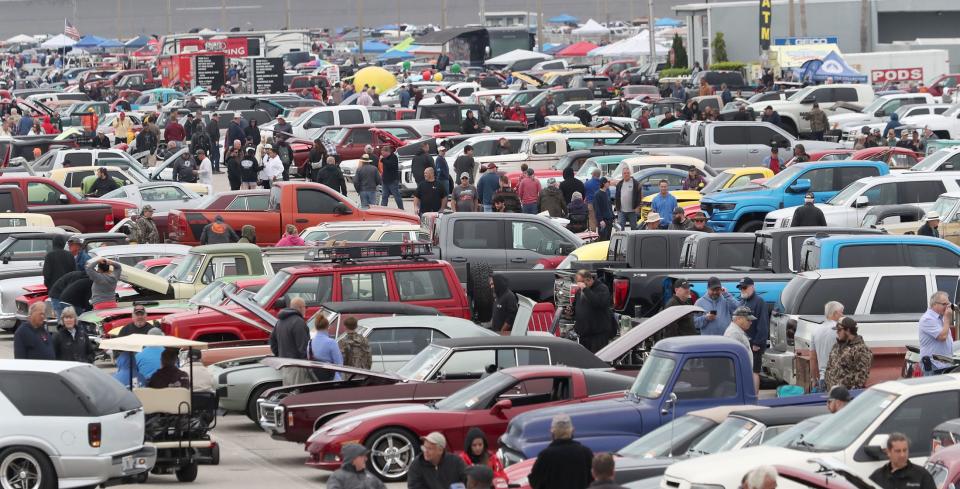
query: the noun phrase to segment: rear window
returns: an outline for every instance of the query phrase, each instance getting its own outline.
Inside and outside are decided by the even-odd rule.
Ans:
[[[900,266],[905,265],[901,257],[899,244],[875,244],[873,245],[853,245],[840,248],[837,259],[837,268],[871,267],[881,263],[885,266]]]
[[[783,304],[788,307],[787,314],[812,315],[823,315],[824,305],[830,301],[837,301],[845,305],[850,311],[854,311],[859,301],[867,282],[867,277],[858,277],[854,278],[844,278],[813,280],[809,287],[795,292],[791,286],[784,290]],[[788,299],[788,293],[799,293],[803,295],[798,302],[792,298]],[[791,309],[788,305],[799,304]],[[795,279],[791,284],[797,281],[803,279]]]
[[[91,366],[80,366],[63,371],[61,375],[70,382],[93,409],[96,416],[103,416],[128,411],[141,407],[141,403],[134,394],[120,385],[112,378],[95,367]]]
[[[736,266],[751,266],[752,262],[753,246],[753,241],[747,241],[745,242],[723,242],[711,247],[709,265],[710,268],[726,268]]]
[[[443,271],[439,269],[431,270],[403,271],[395,272],[394,276],[397,284],[400,300],[406,302],[428,300],[449,299],[451,295],[447,280],[445,278]]]
[[[915,275],[917,276],[893,276],[883,277],[878,284],[870,311],[871,314],[923,313],[927,308],[925,276]]]
[[[454,225],[453,234],[453,242],[456,247],[467,249],[504,249],[504,244],[503,238],[504,233],[501,221],[495,220],[457,220]]]
[[[64,378],[54,373],[38,372],[11,372],[7,371],[0,375],[0,391],[23,416],[93,416],[81,398],[81,394],[68,384]],[[117,388],[122,390],[122,386],[117,382]]]

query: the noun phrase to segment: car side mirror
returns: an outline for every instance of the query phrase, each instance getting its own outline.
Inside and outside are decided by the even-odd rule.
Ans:
[[[856,198],[854,205],[855,208],[859,208],[867,206],[869,202],[869,198],[865,195],[861,195]]]
[[[811,187],[811,183],[809,179],[797,179],[794,184],[789,187],[789,191],[793,193],[803,193],[808,191]]]
[[[885,110],[881,110],[883,109],[876,111],[874,114],[875,117],[883,117],[887,115]]]
[[[4,264],[9,264],[9,263],[11,260],[11,256],[8,252],[7,254],[4,254],[0,260]]]
[[[60,194],[58,199],[60,204],[65,204],[69,203],[69,200],[66,194]]]
[[[334,208],[334,212],[338,215],[349,215],[353,213],[353,210],[349,208],[346,204],[342,203],[338,203]]]
[[[497,401],[492,407],[490,411],[491,415],[499,417],[503,417],[503,411],[511,409],[513,407],[512,400],[508,399],[502,399],[504,400]]]
[[[816,97],[811,95],[805,98],[800,102],[803,104],[812,104],[816,102],[817,101]]]
[[[881,460],[885,458],[884,447],[886,447],[889,436],[888,434],[876,434],[869,441],[864,448],[865,453],[876,460]]]
[[[667,398],[664,402],[661,411],[661,415],[667,415],[671,413],[674,409],[678,398],[675,393],[671,392]]]

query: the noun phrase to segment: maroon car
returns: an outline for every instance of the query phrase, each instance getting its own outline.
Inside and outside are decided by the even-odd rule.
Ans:
[[[507,337],[481,337],[438,340],[430,344],[395,373],[378,372],[300,360],[269,358],[262,361],[277,368],[298,367],[330,369],[340,373],[342,380],[280,387],[267,391],[258,402],[261,426],[275,438],[302,443],[322,425],[337,416],[351,410],[381,404],[408,403],[425,403],[439,400],[478,380],[487,373],[511,367],[533,365],[561,365],[578,368],[610,368],[608,364],[577,343],[566,339],[544,336],[511,336]]]

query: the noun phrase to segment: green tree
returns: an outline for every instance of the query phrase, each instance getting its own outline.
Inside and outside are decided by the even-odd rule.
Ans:
[[[724,36],[722,32],[717,32],[712,42],[713,62],[720,63],[728,61]]]
[[[688,63],[687,52],[683,45],[683,41],[679,34],[675,34],[672,44],[672,49],[674,53],[674,61],[673,68],[688,68]]]

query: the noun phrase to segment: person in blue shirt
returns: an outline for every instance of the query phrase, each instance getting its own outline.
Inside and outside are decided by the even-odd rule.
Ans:
[[[147,347],[135,355],[136,371],[140,373],[141,385],[146,385],[155,372],[161,368],[161,356],[165,347],[155,346],[153,347]],[[162,331],[158,328],[154,327],[148,331],[147,335],[163,336]]]
[[[315,328],[316,334],[311,340],[309,345],[308,358],[314,361],[323,362],[343,366],[343,357],[338,345],[337,341],[329,336],[329,321],[322,315],[318,315],[315,324]],[[328,371],[323,371],[315,374],[318,381],[340,380],[339,375]]]
[[[650,211],[655,212],[661,216],[671,216],[674,210],[678,205],[677,199],[669,193],[669,182],[664,179],[659,181],[659,193],[653,198]],[[670,224],[668,220],[661,220],[659,225],[660,229],[666,229]]]
[[[452,192],[451,183],[451,177],[447,160],[445,159],[446,149],[443,145],[437,147],[438,155],[434,162],[436,174],[435,176],[441,187],[443,195],[448,195]]]
[[[596,217],[596,210],[594,204],[594,198],[601,186],[600,179],[601,171],[596,167],[591,174],[591,178],[584,183],[585,192],[584,199],[588,207],[589,227],[590,231],[596,231],[598,228],[598,223]]]
[[[609,183],[606,177],[600,179],[600,187],[595,195],[594,207],[595,209],[595,216],[598,226],[599,241],[606,241],[610,239],[614,220],[614,216],[611,198],[604,198],[609,195],[607,191]]]
[[[477,181],[477,191],[481,203],[485,212],[493,212],[493,196],[499,189],[500,185],[497,173],[497,166],[493,163],[489,163],[486,170]]]
[[[69,251],[75,256],[76,262],[77,270],[81,271],[85,270],[84,266],[90,258],[89,254],[85,251],[80,239],[78,236],[74,235],[67,240]]]
[[[400,106],[404,108],[408,108],[411,98],[412,87],[408,85],[400,90],[399,95]]]
[[[701,335],[723,335],[732,320],[732,314],[739,305],[732,295],[723,288],[720,280],[716,277],[710,277],[707,284],[708,288],[707,294],[697,300],[695,305],[707,312],[694,318],[694,323]]]

